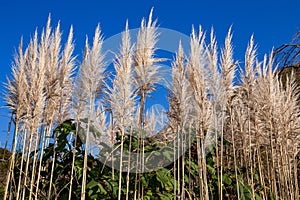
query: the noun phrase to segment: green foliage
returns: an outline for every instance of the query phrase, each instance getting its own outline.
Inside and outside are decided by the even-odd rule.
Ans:
[[[9,166],[9,161],[11,156],[11,152],[6,149],[2,148],[0,148],[0,198],[1,200],[4,196],[5,182]]]

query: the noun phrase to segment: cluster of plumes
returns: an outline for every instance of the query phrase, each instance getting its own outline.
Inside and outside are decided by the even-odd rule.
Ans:
[[[288,196],[293,199],[299,195],[297,179],[297,157],[300,151],[299,87],[296,83],[294,76],[284,77],[287,81],[283,84],[273,64],[273,56],[265,57],[261,63],[257,58],[253,37],[251,37],[245,56],[244,64],[236,63],[233,58],[232,36],[230,28],[219,58],[217,52],[217,45],[213,30],[211,32],[210,41],[205,44],[205,36],[200,27],[197,35],[193,28],[190,40],[190,54],[185,56],[180,43],[176,59],[172,66],[172,85],[171,94],[169,99],[170,107],[169,116],[172,133],[175,139],[180,134],[188,134],[191,126],[196,133],[196,138],[200,137],[200,157],[203,157],[215,144],[217,152],[216,162],[231,163],[237,168],[258,169],[262,185],[269,185],[276,197],[282,198]],[[235,159],[226,157],[222,158],[222,153],[225,147],[218,141],[220,137],[234,145],[228,150],[234,154]],[[254,185],[250,175],[246,179],[250,185]],[[204,185],[202,196],[208,196]],[[181,138],[179,142],[186,143]],[[199,164],[204,165],[199,160]]]
[[[227,132],[223,136],[236,144],[236,148],[239,165],[258,169],[259,173],[262,178],[262,184],[270,185],[273,193],[279,198],[286,198],[287,196],[292,199],[299,198],[299,189],[297,181],[297,157],[300,151],[300,137],[299,98],[299,85],[297,84],[293,73],[285,77],[279,76],[273,63],[273,57],[270,55],[268,59],[266,56],[262,62],[258,62],[256,58],[256,48],[253,43],[253,38],[251,38],[246,53],[245,58],[244,73],[241,73],[241,83],[235,88],[235,95],[230,105],[232,109],[230,115],[232,122],[227,124],[234,130],[234,134]],[[282,78],[287,79],[283,85]],[[248,182],[253,182],[253,179]]]
[[[12,152],[13,154],[10,165],[10,171],[14,166],[14,158],[17,147],[22,152],[22,156],[19,183],[16,187],[18,191],[17,198],[21,197],[20,191],[23,191],[23,199],[25,194],[25,189],[30,183],[30,195],[33,194],[33,181],[35,176],[40,177],[40,171],[33,170],[31,180],[27,176],[29,169],[28,163],[30,153],[34,150],[45,147],[49,140],[50,132],[56,126],[70,117],[68,111],[70,107],[73,88],[73,79],[75,59],[73,55],[74,46],[73,41],[73,30],[71,26],[66,44],[62,49],[61,39],[62,35],[59,22],[55,29],[51,28],[50,23],[51,21],[49,16],[46,28],[43,29],[40,39],[36,30],[27,48],[23,52],[23,47],[22,40],[12,66],[13,77],[9,78],[6,86],[8,91],[5,95],[6,102],[14,117],[15,129]],[[41,162],[42,155],[41,151],[37,156],[37,151],[35,151],[32,169],[38,168],[41,163],[37,161],[38,156]],[[26,166],[23,166],[23,160],[27,160]],[[8,177],[7,181],[10,181]]]
[[[256,56],[256,49],[252,36],[247,49],[243,65],[234,61],[231,28],[229,31],[219,57],[215,34],[212,29],[208,42],[204,31],[199,26],[199,31],[192,29],[189,54],[186,56],[180,42],[176,58],[172,65],[172,80],[169,99],[169,125],[160,134],[165,134],[163,138],[170,140],[176,139],[184,145],[187,139],[186,135],[195,132],[197,140],[199,173],[202,195],[208,197],[205,160],[205,154],[210,146],[217,145],[217,165],[222,166],[223,161],[233,162],[236,168],[247,167],[260,169],[261,184],[269,185],[277,197],[282,197],[292,191],[291,196],[297,194],[297,179],[294,172],[297,168],[295,157],[299,154],[300,146],[299,95],[298,88],[292,75],[283,86],[274,68],[272,55],[259,63]],[[47,145],[46,137],[54,127],[69,117],[73,118],[77,125],[85,128],[86,157],[91,149],[91,142],[113,144],[117,141],[115,137],[117,132],[123,136],[135,129],[154,130],[156,117],[146,111],[146,99],[163,79],[159,62],[165,60],[154,56],[158,35],[157,21],[152,21],[152,10],[148,20],[142,20],[136,44],[132,44],[127,22],[122,38],[122,42],[114,63],[116,74],[109,84],[106,73],[105,52],[102,52],[103,39],[99,25],[97,26],[91,47],[86,43],[83,59],[76,78],[74,78],[73,34],[71,29],[63,51],[61,45],[61,35],[59,23],[54,31],[50,26],[50,18],[39,40],[37,31],[24,52],[21,43],[12,68],[14,77],[8,79],[6,101],[14,116],[16,127],[16,145],[20,139],[31,141],[20,148],[29,152],[38,147]],[[225,139],[233,145],[232,153],[238,160],[222,156],[223,144],[220,145],[219,138]],[[253,180],[250,176],[246,178],[249,184],[253,184]],[[85,187],[82,187],[82,196],[84,199]],[[87,166],[85,158],[84,175]],[[222,180],[222,167],[219,175]],[[96,128],[97,132],[93,132],[91,128]],[[84,176],[82,185],[86,185]],[[185,136],[178,139],[181,133]],[[237,70],[240,64],[240,74]],[[44,130],[47,134],[41,134]]]
[[[208,131],[220,131],[221,122],[219,122],[220,117],[224,115],[230,99],[232,98],[234,89],[233,82],[235,75],[236,64],[233,60],[233,52],[231,44],[232,36],[230,30],[225,41],[225,46],[222,50],[220,62],[218,62],[217,45],[213,29],[210,36],[210,43],[207,45],[205,41],[206,37],[201,27],[199,27],[198,35],[193,28],[190,40],[190,54],[185,57],[181,44],[179,44],[178,52],[175,60],[172,66],[172,87],[170,90],[170,95],[169,102],[171,108],[169,114],[171,126],[191,127],[191,126],[198,130],[202,130],[201,136],[202,140]]]
[[[13,77],[8,79],[7,88],[8,93],[5,96],[7,105],[15,116],[15,122],[20,125],[21,130],[29,130],[35,133],[41,124],[52,127],[56,124],[65,120],[69,117],[68,112],[71,100],[74,68],[74,59],[73,52],[74,48],[73,41],[73,29],[71,27],[67,41],[63,50],[61,46],[61,38],[60,25],[59,23],[54,31],[50,26],[50,17],[46,27],[43,31],[40,39],[36,30],[27,48],[23,51],[22,40],[12,66]]]
[[[172,87],[170,91],[170,96],[169,100],[170,106],[169,116],[170,120],[170,126],[173,131],[173,138],[177,138],[179,146],[184,146],[191,137],[196,137],[199,173],[200,196],[209,197],[207,182],[205,154],[212,146],[216,145],[218,138],[224,136],[226,127],[225,125],[229,118],[227,114],[228,106],[234,95],[234,83],[236,64],[233,59],[233,51],[231,43],[232,35],[230,29],[225,41],[225,46],[221,51],[221,57],[219,62],[217,51],[218,53],[216,38],[212,29],[210,36],[210,42],[206,44],[206,35],[200,26],[197,34],[193,27],[190,39],[190,51],[188,56],[185,56],[180,43],[175,61],[172,66]],[[178,188],[179,194],[184,199],[184,188]],[[177,181],[181,182],[179,176]],[[185,185],[183,180],[182,185]]]

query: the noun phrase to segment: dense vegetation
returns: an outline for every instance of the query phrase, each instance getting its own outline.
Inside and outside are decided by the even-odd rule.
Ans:
[[[0,148],[0,179],[0,197],[3,197],[4,193],[5,184],[4,184],[5,182],[8,170],[8,162],[11,155],[11,153],[7,150],[3,148]]]
[[[230,29],[220,53],[213,30],[208,38],[200,26],[198,32],[193,28],[191,33],[189,54],[185,54],[180,42],[177,54],[171,66],[172,81],[168,84],[168,121],[160,125],[160,131],[156,127],[160,122],[154,112],[145,105],[160,83],[165,82],[160,63],[166,60],[155,55],[159,32],[151,12],[148,20],[143,19],[137,36],[136,43],[132,43],[127,22],[119,50],[113,63],[115,72],[112,77],[106,71],[105,55],[102,51],[103,39],[98,25],[90,48],[87,40],[82,61],[75,76],[75,60],[72,27],[64,48],[61,44],[61,33],[59,25],[53,30],[50,25],[50,18],[40,37],[36,33],[24,51],[22,41],[12,67],[13,76],[8,80],[6,98],[7,106],[11,109],[14,129],[11,155],[4,150],[5,159],[0,162],[0,170],[7,166],[5,187],[0,187],[0,196],[7,199],[150,199],[299,199],[300,171],[300,126],[299,91],[294,71],[276,73],[272,54],[259,62],[253,37],[251,37],[245,54],[245,60],[240,63],[234,60],[232,44],[232,34]]]

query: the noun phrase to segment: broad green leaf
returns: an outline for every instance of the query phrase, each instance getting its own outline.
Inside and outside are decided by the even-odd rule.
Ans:
[[[231,185],[232,184],[232,180],[230,178],[227,174],[223,174],[223,183],[227,185]]]
[[[98,185],[100,183],[96,182],[93,178],[86,186],[87,189],[90,189]]]

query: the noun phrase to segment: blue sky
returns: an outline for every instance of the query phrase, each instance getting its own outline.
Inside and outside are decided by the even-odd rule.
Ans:
[[[129,19],[129,28],[138,28],[143,17],[147,17],[151,8],[154,7],[154,17],[158,19],[159,26],[180,32],[189,36],[193,24],[196,28],[199,24],[208,32],[213,25],[217,36],[218,43],[222,46],[224,39],[229,27],[233,25],[233,40],[235,52],[235,58],[239,60],[243,60],[243,55],[250,37],[253,34],[259,50],[260,59],[265,53],[269,53],[273,47],[277,47],[284,43],[288,43],[293,35],[300,30],[300,0],[254,0],[249,1],[237,0],[182,0],[178,1],[160,0],[124,0],[120,1],[82,0],[53,0],[49,1],[15,0],[1,1],[0,6],[0,63],[1,69],[0,78],[0,82],[4,83],[6,79],[5,77],[10,75],[11,71],[10,69],[14,51],[17,47],[22,35],[26,44],[37,27],[39,32],[45,26],[49,13],[51,13],[53,27],[60,20],[62,29],[66,38],[70,25],[74,25],[74,33],[76,48],[75,53],[79,55],[79,59],[82,51],[86,34],[91,38],[98,23],[100,23],[105,39],[123,31],[126,19]],[[7,110],[0,108],[0,147],[4,145],[9,114]],[[4,102],[0,100],[0,106],[4,106]],[[0,90],[3,91],[3,85]]]

